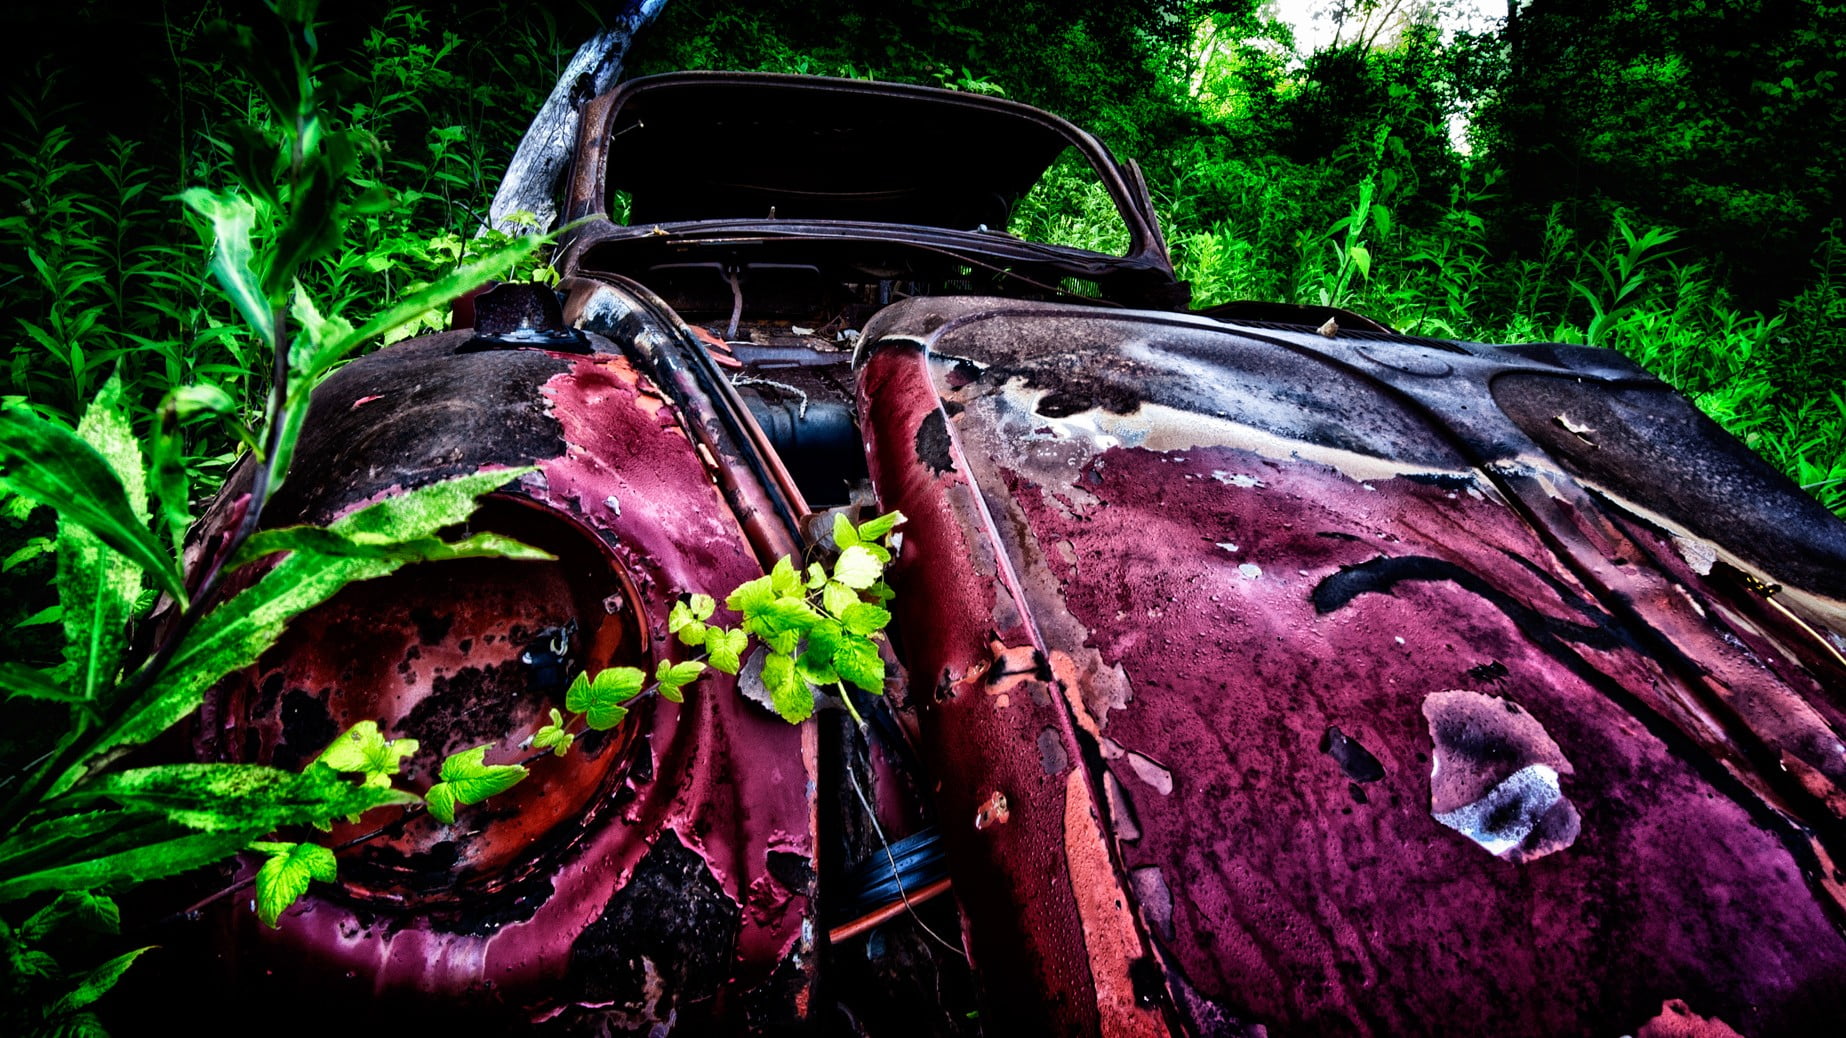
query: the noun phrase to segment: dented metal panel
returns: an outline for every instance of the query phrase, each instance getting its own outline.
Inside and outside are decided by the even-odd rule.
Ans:
[[[1124,1034],[1163,1025],[1197,1033],[1578,1033],[1670,1023],[1668,1001],[1751,1035],[1804,1030],[1846,1009],[1846,946],[1841,931],[1841,588],[1846,530],[1656,382],[1604,351],[1423,344],[966,298],[900,303],[868,326],[860,392],[872,471],[883,503],[911,516],[899,619],[913,681],[905,707],[941,788],[945,837],[977,967],[1003,1020],[1035,1028]]]
[[[1240,302],[1202,314],[1121,310],[1184,306],[1141,176],[1062,120],[1009,103],[915,87],[688,73],[627,84],[587,106],[567,210],[591,218],[622,188],[660,225],[582,224],[558,254],[559,299],[532,285],[479,301],[478,328],[417,339],[350,364],[318,390],[297,464],[264,520],[324,523],[393,491],[468,473],[537,466],[470,520],[548,549],[556,563],[446,562],[357,586],[303,618],[256,669],[224,683],[200,715],[200,754],[298,767],[355,720],[422,741],[408,784],[426,785],[444,754],[531,730],[578,671],[676,658],[665,617],[680,594],[724,592],[824,539],[833,519],[808,500],[903,511],[888,696],[860,730],[839,719],[788,728],[713,672],[682,707],[657,701],[452,827],[413,817],[339,828],[342,886],[312,891],[275,932],[219,905],[211,919],[236,992],[266,1009],[301,993],[381,1019],[588,1034],[835,1029],[844,1033],[1766,1035],[1833,1029],[1846,1005],[1846,527],[1661,384],[1608,350],[1409,340],[1348,312]],[[1025,242],[980,225],[1066,143],[1089,159],[1131,233],[1127,256]],[[955,138],[957,129],[1000,149],[979,181],[945,177],[956,148],[897,169],[781,142]],[[903,869],[883,852],[940,840],[949,874],[876,903]],[[221,548],[249,489],[234,475],[189,548],[192,562]],[[658,161],[714,139],[759,159]],[[856,889],[823,907],[823,885]]]
[[[579,669],[671,659],[683,652],[664,626],[672,602],[685,592],[724,590],[765,571],[757,547],[787,550],[793,532],[758,520],[750,537],[716,483],[724,436],[690,423],[651,377],[606,339],[591,339],[599,352],[578,356],[532,350],[465,352],[466,330],[408,343],[348,365],[317,391],[300,460],[266,522],[327,521],[386,492],[469,471],[537,465],[472,522],[531,540],[560,556],[556,564],[468,561],[421,565],[350,589],[302,619],[255,670],[222,686],[204,713],[199,746],[208,757],[299,766],[353,722],[375,718],[388,736],[422,741],[405,772],[412,789],[429,784],[443,755],[491,741],[490,764],[525,757],[513,744],[563,701],[564,681]],[[608,735],[589,734],[568,758],[529,761],[533,778],[447,827],[418,814],[342,851],[343,889],[311,892],[274,932],[239,913],[233,975],[245,992],[312,990],[336,1003],[436,998],[505,1027],[524,1021],[598,1032],[756,1020],[783,1028],[808,1019],[814,952],[815,761],[812,731],[789,727],[736,694],[731,677],[712,672],[683,706],[655,699]],[[378,826],[381,813],[333,834],[343,844]],[[725,473],[734,500],[753,473]],[[218,511],[234,507],[236,483]]]

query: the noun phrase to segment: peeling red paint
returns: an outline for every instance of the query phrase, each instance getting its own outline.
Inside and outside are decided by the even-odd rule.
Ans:
[[[568,759],[535,761],[532,779],[443,827],[421,816],[400,835],[343,854],[344,891],[309,894],[278,931],[267,931],[240,913],[238,975],[253,986],[275,985],[277,975],[357,996],[439,995],[511,1017],[636,1019],[667,1005],[683,1023],[714,1018],[759,988],[790,955],[811,959],[811,888],[790,889],[769,869],[772,852],[808,862],[816,854],[810,738],[738,697],[728,676],[709,671],[683,706],[653,700],[610,737],[585,737]],[[254,761],[316,753],[321,736],[368,717],[380,720],[388,736],[425,740],[407,776],[414,787],[428,783],[442,754],[482,742],[498,743],[489,761],[523,757],[513,744],[541,723],[546,706],[562,706],[562,673],[550,691],[521,691],[533,679],[521,653],[540,632],[579,622],[578,665],[647,664],[684,653],[664,628],[673,600],[693,590],[719,594],[763,572],[762,563],[687,438],[679,414],[629,361],[617,355],[563,356],[470,354],[470,364],[547,366],[537,391],[557,430],[554,453],[494,458],[498,464],[537,463],[519,489],[539,527],[523,525],[518,508],[487,524],[517,535],[551,524],[577,540],[561,563],[461,562],[415,567],[387,581],[357,586],[302,620],[236,696],[207,709],[224,727],[215,753]],[[739,920],[720,984],[703,997],[659,987],[644,1006],[586,1000],[564,981],[590,941],[619,940],[627,916],[607,916],[665,833],[695,855]],[[340,484],[338,473],[379,467],[373,452],[399,450],[388,439],[340,434],[337,420],[318,413],[310,419],[329,449],[304,457],[291,480],[297,514],[334,515],[396,486]],[[355,362],[321,390],[338,415],[354,413],[340,398],[343,385],[376,383],[381,372],[453,360],[414,345]],[[323,720],[304,727],[282,708],[287,703],[314,704]],[[446,429],[457,458],[472,450],[466,426]],[[451,701],[461,714],[430,713],[434,703]],[[295,745],[282,737],[290,722],[301,728]]]
[[[871,357],[861,382],[882,502],[916,518],[909,536],[923,558],[995,558],[956,575],[905,570],[904,635],[923,659],[943,659],[985,622],[1050,652],[1059,712],[970,711],[955,666],[916,719],[950,804],[1038,766],[1037,735],[1046,723],[1091,740],[1121,865],[1152,950],[1177,973],[1172,1003],[1266,1025],[1272,1033],[1425,1033],[1439,1020],[1506,1034],[1578,1033],[1640,1016],[1676,991],[1699,990],[1724,1019],[1764,1034],[1838,1010],[1846,964],[1825,844],[1775,819],[1809,816],[1800,788],[1832,804],[1833,735],[1802,630],[1740,600],[1687,570],[1648,532],[1555,473],[1484,473],[1418,414],[1382,398],[1352,406],[1346,438],[1359,446],[1374,427],[1433,476],[1300,441],[1293,459],[1262,426],[1261,394],[1209,396],[1210,380],[1264,377],[1204,366],[1207,345],[1163,344],[1152,327],[1122,354],[1123,384],[1147,387],[1150,401],[1042,417],[1044,366],[1083,324],[1033,326],[1029,304],[999,322],[939,303],[906,308],[930,327],[931,358],[903,339],[918,326],[888,313],[894,343]],[[1422,707],[1431,695],[1480,696],[1556,741],[1532,759],[1559,774],[1564,798],[1546,857],[1503,863],[1431,816],[1432,743]],[[960,890],[978,965],[1043,998],[1041,1013],[1088,1028],[1056,995],[1058,926]],[[1199,419],[1161,410],[1161,358],[1184,356],[1195,397],[1231,410]],[[1779,758],[1815,761],[1798,788],[1758,769],[1754,738],[1787,746]],[[1256,450],[1207,442],[1226,419],[1257,423]],[[944,416],[946,458],[912,449],[928,416]],[[1322,750],[1335,726],[1384,773]],[[1501,734],[1466,721],[1456,736],[1494,759]],[[1439,779],[1438,814],[1465,804],[1454,770]],[[958,875],[992,868],[979,848],[963,842]],[[1490,405],[1469,413],[1461,441],[1490,426]],[[1007,868],[1048,869],[1014,846]],[[1711,667],[1701,672],[1675,663],[1669,644]],[[1017,811],[1011,829],[1023,836],[1036,820]],[[1064,875],[1096,882],[1067,856]]]
[[[318,390],[297,466],[264,518],[321,523],[380,496],[464,473],[536,466],[474,522],[557,546],[556,564],[452,563],[349,589],[205,707],[196,745],[209,758],[299,764],[353,720],[376,718],[391,735],[429,740],[408,768],[423,783],[443,753],[533,729],[576,667],[684,658],[665,621],[680,595],[723,592],[826,535],[832,513],[809,514],[803,487],[863,516],[866,473],[881,506],[906,513],[888,660],[893,681],[868,744],[843,724],[787,727],[711,673],[684,706],[650,701],[623,726],[447,827],[420,818],[342,855],[343,887],[311,892],[276,933],[218,907],[234,990],[407,1010],[422,1025],[439,1007],[472,1024],[595,1033],[849,1027],[1027,1034],[1549,1034],[1766,1035],[1834,1027],[1846,1009],[1846,610],[1846,528],[1654,379],[1610,352],[1548,343],[1506,347],[1407,339],[1344,311],[1242,303],[1199,314],[1112,309],[1183,304],[1139,174],[1060,121],[1004,103],[908,88],[697,74],[628,85],[588,106],[569,208],[583,216],[603,206],[612,129],[637,141],[727,95],[746,113],[767,97],[804,97],[847,122],[826,132],[884,132],[865,103],[1074,144],[1095,162],[1135,239],[1127,257],[1103,257],[975,232],[812,217],[577,229],[559,258],[563,308],[541,287],[515,291],[549,338],[429,335],[350,364]],[[823,940],[817,886],[929,818],[948,867],[893,906],[864,893]],[[616,173],[687,207],[762,187],[711,165],[695,184],[621,156]],[[1022,294],[1071,276],[1094,281],[1110,306],[959,296],[967,263]],[[233,475],[187,552],[196,574],[247,505],[248,472]],[[917,905],[952,886],[975,975],[923,931]],[[719,365],[757,375],[775,399],[737,388]],[[870,984],[815,987],[819,965]],[[567,341],[582,354],[511,348]]]

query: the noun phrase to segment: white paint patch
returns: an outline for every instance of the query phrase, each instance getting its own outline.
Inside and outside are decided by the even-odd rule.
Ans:
[[[1215,545],[1229,553],[1235,553],[1239,551],[1239,545],[1231,542],[1215,542]]]
[[[1681,556],[1692,569],[1701,576],[1709,576],[1718,558],[1717,552],[1713,545],[1703,540],[1685,536],[1674,536],[1674,545]]]
[[[1465,835],[1496,856],[1503,856],[1521,845],[1531,833],[1545,813],[1563,797],[1557,771],[1548,764],[1534,763],[1514,772],[1478,800],[1453,811],[1432,815],[1438,822]]]
[[[1240,473],[1234,474],[1219,470],[1214,470],[1211,474],[1213,479],[1224,484],[1243,488],[1262,487],[1266,484],[1255,476]]]
[[[1127,762],[1138,778],[1164,796],[1172,794],[1174,786],[1172,772],[1141,753],[1128,751],[1126,755]]]
[[[604,504],[614,516],[619,518],[622,514],[619,500],[615,495],[611,495],[606,498]]]
[[[1262,571],[1260,567],[1251,563],[1244,563],[1239,566],[1239,571],[1241,575],[1248,579],[1254,580],[1259,579],[1262,575]]]

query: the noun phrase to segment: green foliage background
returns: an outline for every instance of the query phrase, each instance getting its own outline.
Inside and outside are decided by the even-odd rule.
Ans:
[[[1846,108],[1840,83],[1846,4],[1807,0],[1514,1],[1515,17],[1494,33],[1444,37],[1416,3],[1334,0],[1341,44],[1305,55],[1256,0],[1127,0],[1123,3],[803,0],[673,0],[628,56],[629,75],[683,68],[741,68],[908,81],[1002,94],[1070,116],[1147,169],[1176,261],[1201,307],[1244,297],[1349,306],[1410,333],[1494,341],[1559,340],[1613,345],[1651,367],[1837,511],[1846,506],[1846,257],[1841,254]],[[208,0],[82,0],[10,9],[0,215],[1,393],[70,419],[115,369],[146,416],[169,389],[204,381],[226,390],[254,415],[267,385],[259,351],[202,281],[203,247],[177,227],[177,191],[226,179],[234,123],[271,117],[204,28],[220,15],[254,24],[257,5]],[[321,12],[322,94],[369,142],[362,175],[399,190],[393,207],[367,216],[308,280],[334,304],[384,305],[461,261],[519,135],[575,46],[597,28],[600,6],[463,0],[414,5],[354,0]],[[1101,197],[1073,178],[1040,194],[1015,228],[1074,244],[1111,246]],[[187,463],[209,485],[235,447],[223,433],[199,434]],[[1449,119],[1470,116],[1469,151],[1456,150]],[[36,602],[14,600],[0,624],[28,618]]]

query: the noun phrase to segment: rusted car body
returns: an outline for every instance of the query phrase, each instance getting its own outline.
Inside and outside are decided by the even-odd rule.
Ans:
[[[271,933],[242,911],[217,916],[227,967],[240,985],[570,1033],[821,1031],[855,1034],[1789,1034],[1833,1028],[1846,1010],[1846,701],[1846,527],[1656,380],[1604,349],[1411,340],[1345,313],[1255,305],[1188,312],[1138,172],[1064,121],[1007,101],[908,87],[735,74],[682,74],[631,82],[587,107],[565,211],[578,219],[628,204],[628,224],[583,223],[559,250],[561,311],[532,291],[481,298],[472,327],[408,342],[348,365],[317,392],[300,463],[269,521],[327,521],[390,490],[493,467],[537,466],[474,520],[552,550],[557,563],[431,563],[349,591],[303,620],[254,672],[226,683],[205,712],[196,745],[210,758],[300,764],[356,720],[424,741],[408,778],[428,780],[443,754],[533,728],[576,670],[683,657],[665,622],[680,595],[723,592],[814,546],[827,509],[903,511],[890,684],[863,733],[836,717],[788,727],[717,673],[446,828],[425,817],[342,851],[342,887],[310,894]],[[1121,257],[1020,240],[1001,231],[1018,199],[1065,148],[1086,160],[1120,211],[1129,245]]]

